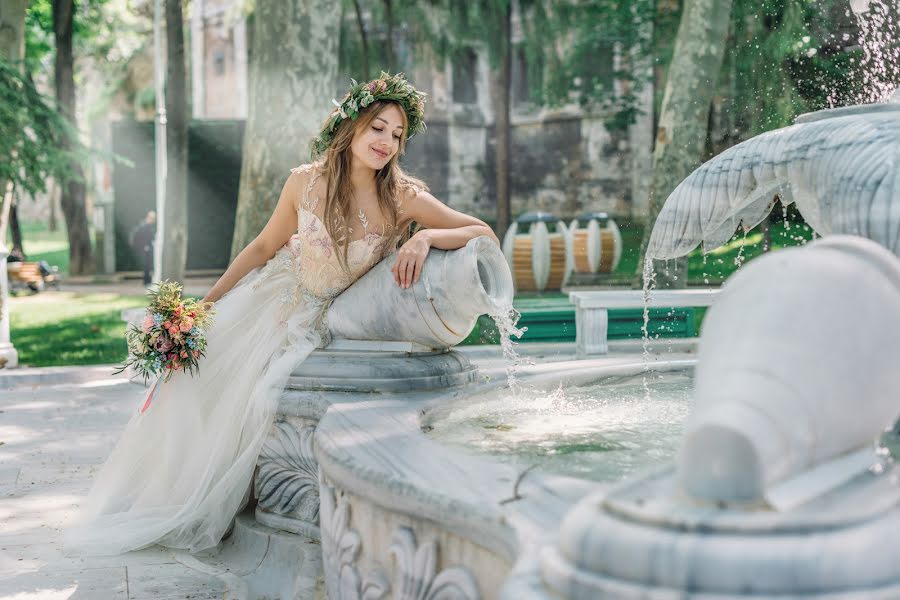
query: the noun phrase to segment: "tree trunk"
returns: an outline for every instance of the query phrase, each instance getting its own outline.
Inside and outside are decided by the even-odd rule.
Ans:
[[[184,282],[187,254],[188,209],[187,204],[187,156],[188,152],[187,119],[186,75],[182,4],[181,0],[165,0],[167,47],[167,84],[165,97],[167,122],[166,127],[167,172],[166,179],[166,196],[161,258],[161,278]]]
[[[723,53],[730,20],[731,0],[685,0],[671,63],[667,75],[665,91],[658,124],[654,153],[648,217],[641,246],[637,277],[641,277],[644,259],[651,232],[662,205],[677,185],[700,164],[706,142],[710,104],[715,91],[715,85],[722,63]],[[659,271],[659,264],[655,264],[658,287],[687,287],[687,257],[675,260],[675,268],[667,269],[668,275]]]
[[[59,188],[57,182],[54,180],[49,180],[47,195],[49,203],[49,214],[48,227],[50,232],[56,232],[58,229],[58,224],[57,207],[59,195]]]
[[[394,29],[393,0],[383,0],[385,11],[385,17],[387,29],[387,34],[386,53],[385,58],[386,68],[396,72],[400,70],[399,66],[396,63],[394,49]]]
[[[66,224],[69,244],[70,274],[92,274],[95,268],[85,203],[85,189],[83,171],[80,163],[73,159],[72,166],[73,178],[62,185],[61,206]],[[75,90],[73,72],[73,32],[74,10],[73,0],[53,0],[53,19],[56,49],[55,64],[55,80],[57,101],[60,112],[68,118],[77,129],[75,105]]]
[[[364,80],[370,79],[369,72],[370,67],[369,62],[369,56],[368,37],[366,31],[359,0],[354,0],[354,5],[357,23],[361,39],[363,58],[363,69],[362,76]]]
[[[498,42],[498,55],[499,63],[490,76],[490,90],[495,119],[494,138],[496,203],[497,207],[495,231],[501,239],[511,222],[510,196],[510,152],[511,138],[510,115],[511,106],[510,97],[511,73],[511,16],[512,4],[510,0],[500,11],[497,34]]]
[[[11,251],[17,250],[24,256],[25,254],[23,246],[23,242],[17,209],[18,204],[18,200],[14,200],[10,208],[9,219],[9,225],[11,236],[11,240],[12,244]]]
[[[333,86],[337,75],[337,57],[341,3],[330,0],[285,0],[277,2],[257,2],[250,70],[250,105],[244,141],[238,204],[231,256],[232,260],[261,231],[273,212],[291,168],[308,161],[309,142],[319,133],[321,125],[332,109],[331,99],[336,96]],[[292,65],[287,72],[284,65]]]

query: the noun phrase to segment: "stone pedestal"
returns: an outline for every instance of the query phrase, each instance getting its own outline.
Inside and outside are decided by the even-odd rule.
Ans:
[[[278,414],[258,459],[254,487],[257,504],[254,513],[255,525],[246,521],[246,514],[238,520],[235,530],[254,537],[232,543],[239,545],[258,538],[264,530],[279,555],[292,556],[311,542],[321,542],[323,534],[320,528],[320,471],[314,452],[315,429],[330,401],[367,393],[425,391],[460,386],[474,381],[476,371],[464,354],[448,350],[432,350],[417,342],[389,342],[350,340],[334,340],[327,348],[314,351],[293,373],[282,396]],[[304,569],[267,556],[257,571],[241,578],[248,586],[259,579],[258,572],[271,571],[283,580],[292,573],[305,581]],[[287,584],[283,581],[277,585],[284,589]],[[310,596],[297,595],[292,598],[306,598]]]
[[[9,310],[7,259],[9,252],[3,240],[0,240],[0,368],[14,368],[18,366],[18,354],[10,339]]]

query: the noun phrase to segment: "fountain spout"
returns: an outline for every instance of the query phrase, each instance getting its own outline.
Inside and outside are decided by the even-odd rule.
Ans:
[[[873,442],[900,413],[891,390],[900,389],[900,372],[894,366],[900,358],[900,260],[881,246],[862,237],[834,236],[805,246],[760,257],[735,274],[724,286],[719,302],[708,312],[701,337],[696,375],[694,408],[688,422],[678,466],[680,482],[688,496],[700,502],[757,504],[777,508],[809,499],[803,496],[787,498],[779,492],[779,484],[820,465],[868,447],[868,456],[846,464],[860,471],[874,463]],[[816,486],[806,485],[809,494],[817,493]],[[839,468],[829,473],[840,480]]]
[[[446,348],[462,341],[471,331],[478,317],[483,314],[495,314],[512,303],[513,285],[511,273],[500,249],[489,237],[483,236],[470,240],[464,248],[452,251],[433,249],[429,252],[419,281],[408,289],[399,288],[392,277],[393,255],[382,261],[335,299],[328,313],[328,327],[333,338],[358,340],[395,341],[415,342],[434,349]]]

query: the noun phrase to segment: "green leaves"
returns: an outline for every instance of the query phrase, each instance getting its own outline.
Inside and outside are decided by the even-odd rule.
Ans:
[[[4,157],[0,165],[0,181],[12,181],[17,191],[24,191],[30,194],[46,190],[46,180],[51,177],[63,182],[77,177],[72,168],[73,160],[82,159],[88,151],[79,141],[76,130],[54,107],[53,101],[45,97],[36,89],[29,75],[23,75],[19,66],[0,60],[0,156]]]

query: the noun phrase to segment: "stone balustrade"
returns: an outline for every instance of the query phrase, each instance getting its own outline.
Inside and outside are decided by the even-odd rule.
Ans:
[[[612,290],[578,291],[570,292],[569,299],[576,307],[576,352],[578,356],[602,355],[608,353],[608,310],[619,308],[666,307],[672,308],[689,307],[706,307],[711,305],[720,292],[716,289],[694,289],[690,290],[654,290],[646,294],[641,290]]]

